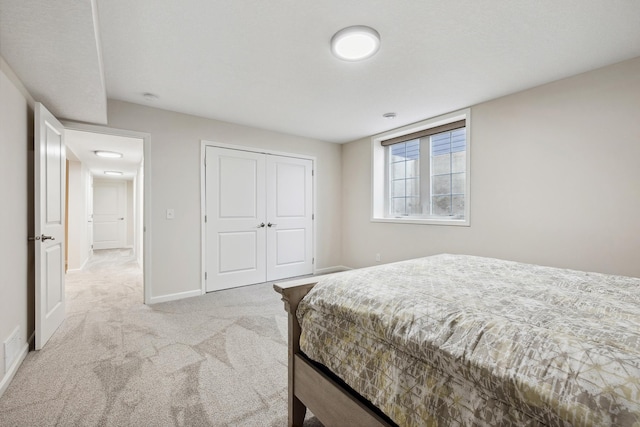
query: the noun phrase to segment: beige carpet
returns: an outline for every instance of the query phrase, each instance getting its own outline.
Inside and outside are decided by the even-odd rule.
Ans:
[[[143,305],[142,275],[129,250],[97,251],[84,271],[70,273],[67,277],[67,318],[42,351],[29,353],[10,386],[0,400],[0,426],[286,426],[286,315],[281,302],[269,283],[212,293],[199,297],[148,306]],[[318,422],[312,417],[304,426],[318,426]]]

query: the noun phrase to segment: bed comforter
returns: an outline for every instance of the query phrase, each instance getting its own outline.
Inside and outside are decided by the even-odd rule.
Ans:
[[[594,426],[599,425],[640,426],[640,279],[552,268],[478,257],[446,254],[335,274],[322,279],[300,303],[297,314],[302,330],[300,349],[311,359],[324,365],[401,426],[446,425],[551,425]]]

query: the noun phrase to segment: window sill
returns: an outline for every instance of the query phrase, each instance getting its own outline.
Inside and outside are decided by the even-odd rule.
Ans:
[[[469,219],[453,219],[415,218],[397,218],[383,217],[385,218],[377,217],[372,217],[371,222],[391,223],[404,224],[434,225],[449,226],[470,226]]]

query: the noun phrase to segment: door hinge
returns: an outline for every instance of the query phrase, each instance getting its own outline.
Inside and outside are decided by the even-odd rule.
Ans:
[[[207,215],[205,215],[204,218],[204,222],[207,223]]]
[[[312,214],[312,220],[316,219],[315,218],[315,214]]]
[[[315,258],[312,258],[312,264],[315,264]]]
[[[207,280],[208,276],[207,272],[205,272],[204,275],[204,279]]]
[[[312,170],[312,177],[315,176],[315,172],[316,171]]]

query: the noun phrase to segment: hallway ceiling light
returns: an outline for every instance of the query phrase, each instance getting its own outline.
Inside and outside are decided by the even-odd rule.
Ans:
[[[350,26],[339,31],[331,38],[331,49],[334,55],[340,59],[348,61],[356,61],[363,60],[372,56],[378,51],[380,44],[380,34],[375,30],[366,26]]]
[[[118,152],[99,150],[94,151],[94,152],[97,156],[107,158],[122,158],[123,154]]]
[[[114,176],[118,176],[123,175],[123,172],[117,171],[104,171],[104,174],[107,175]]]

